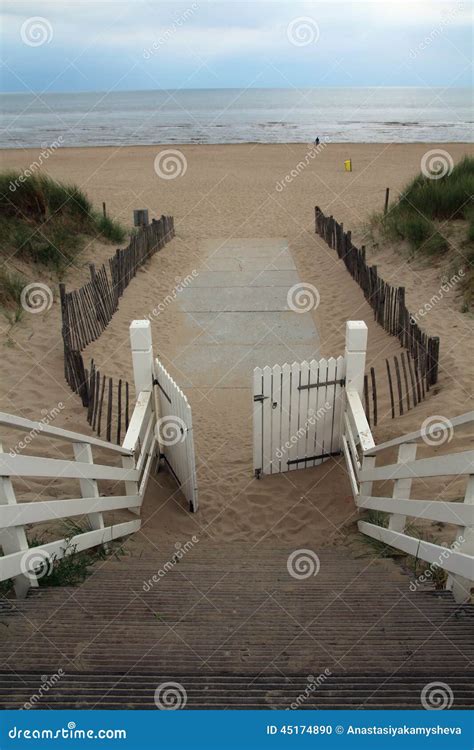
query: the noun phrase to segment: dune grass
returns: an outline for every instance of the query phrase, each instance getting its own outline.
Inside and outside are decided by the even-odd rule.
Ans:
[[[4,247],[23,259],[39,263],[60,274],[83,248],[85,241],[91,237],[120,243],[125,239],[126,233],[119,223],[96,212],[88,198],[77,186],[60,183],[46,175],[34,174],[20,182],[20,176],[13,172],[0,173],[0,230],[4,239]]]
[[[2,240],[0,254],[9,258],[13,256],[23,262],[40,265],[44,269],[61,278],[83,249],[87,241],[92,238],[119,243],[125,240],[126,232],[118,222],[95,211],[88,197],[75,185],[64,184],[38,172],[27,177],[15,172],[9,171],[0,173],[0,233]],[[10,314],[13,308],[19,309],[19,276],[4,270],[0,276],[0,306]]]
[[[467,311],[471,306],[474,294],[474,158],[466,157],[456,165],[450,173],[442,177],[419,175],[406,186],[399,199],[390,209],[386,216],[377,216],[376,222],[385,236],[396,241],[405,241],[414,255],[421,257],[447,256],[452,266],[463,267],[464,277],[461,285],[464,297],[463,311]],[[467,221],[466,233],[457,253],[449,242],[450,232],[454,222]]]

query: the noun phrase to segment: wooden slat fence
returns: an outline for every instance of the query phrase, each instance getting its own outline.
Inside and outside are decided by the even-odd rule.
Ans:
[[[82,353],[85,347],[97,339],[105,329],[118,308],[119,299],[138,270],[160,249],[175,236],[173,216],[163,216],[158,220],[153,219],[151,224],[143,227],[131,237],[128,247],[116,250],[116,254],[98,269],[90,263],[90,281],[80,288],[67,292],[64,284],[60,284],[60,293],[62,320],[62,335],[64,347],[64,369],[65,377],[72,390],[80,396],[83,406],[88,409],[88,421],[96,432],[110,441],[120,442],[128,428],[130,387],[128,382],[113,378],[99,371],[93,361],[86,369]]]
[[[365,411],[368,422],[371,426],[376,426],[380,420],[389,415],[393,418],[402,415],[418,405],[426,397],[428,390],[415,360],[407,350],[385,360],[385,367],[382,372],[377,375],[374,367],[364,376],[364,401]]]
[[[315,230],[338,255],[344,262],[348,271],[361,287],[367,300],[373,309],[375,320],[390,334],[398,337],[401,344],[411,355],[416,375],[416,382],[421,389],[418,401],[425,397],[425,392],[437,382],[439,361],[439,337],[427,336],[405,306],[405,287],[394,287],[379,277],[376,265],[369,266],[366,260],[365,246],[358,248],[352,244],[350,231],[345,232],[342,224],[338,223],[332,216],[326,217],[320,208],[315,206]]]

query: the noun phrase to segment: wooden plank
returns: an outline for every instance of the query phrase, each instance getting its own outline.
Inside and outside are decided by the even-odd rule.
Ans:
[[[45,521],[71,517],[87,515],[93,513],[101,513],[113,510],[124,509],[141,504],[139,496],[122,495],[117,496],[64,499],[54,499],[43,501],[24,503],[7,506],[0,506],[0,525],[4,528],[17,527],[24,524],[41,523]]]
[[[291,385],[290,408],[290,437],[291,445],[287,455],[290,462],[297,460],[298,454],[297,436],[299,425],[300,395],[301,391],[298,390],[300,383],[300,364],[294,361],[291,366]],[[289,471],[293,471],[297,469],[297,464],[291,463],[287,466]]]
[[[391,447],[397,446],[403,443],[413,442],[430,434],[433,429],[436,429],[436,434],[440,434],[445,431],[468,424],[474,421],[474,411],[470,411],[453,418],[447,422],[440,422],[435,424],[431,422],[429,426],[416,431],[390,440],[375,446],[369,450],[365,451],[365,455],[373,455]]]
[[[288,467],[287,463],[289,459],[289,448],[291,444],[291,366],[286,362],[282,367],[282,384],[281,407],[281,442],[282,446],[281,469],[282,472],[287,471]]]
[[[138,479],[138,472],[133,471],[128,474],[123,468],[77,462],[68,460],[19,455],[13,455],[2,453],[0,457],[0,476],[36,477],[67,478],[104,480],[109,479],[119,481],[126,479],[132,481]]]
[[[435,499],[429,500],[421,500],[371,496],[360,495],[356,504],[362,509],[377,510],[388,513],[404,514],[406,516],[422,519],[428,519],[444,523],[459,525],[470,526],[474,525],[474,506],[458,502],[447,502]]]
[[[272,452],[272,436],[271,432],[272,408],[272,369],[268,366],[263,367],[263,389],[264,399],[262,403],[263,419],[263,464],[262,469],[264,474],[268,474],[272,473],[272,466],[271,462]]]
[[[361,466],[361,462],[358,453],[357,448],[351,426],[350,421],[346,413],[344,417],[345,430],[344,433],[346,440],[349,449],[355,476],[358,477]]]
[[[395,479],[392,496],[394,500],[401,499],[409,499],[411,491],[412,477],[406,478]],[[399,446],[397,463],[401,465],[414,461],[416,457],[417,445],[412,443],[404,443]],[[406,516],[402,514],[391,515],[389,521],[388,528],[400,532],[405,531],[406,521]]]
[[[81,462],[93,465],[93,456],[91,446],[85,443],[73,443],[74,456],[77,462]],[[79,481],[81,492],[83,497],[91,497],[100,498],[97,480],[84,478]],[[104,528],[104,521],[101,512],[93,512],[88,517],[91,529],[100,529]]]
[[[309,455],[307,447],[308,417],[308,411],[309,389],[300,390],[299,413],[299,417],[297,439],[297,459],[304,459]],[[300,363],[300,386],[306,386],[310,384],[310,369],[309,362],[305,361]],[[295,465],[299,469],[307,467],[308,463],[304,461]]]
[[[263,466],[263,411],[262,406],[263,402],[260,400],[255,400],[255,397],[260,397],[263,393],[263,375],[262,368],[256,367],[253,374],[253,394],[254,398],[253,403],[253,469],[257,476],[262,472]]]
[[[392,464],[368,470],[362,469],[360,477],[361,481],[374,481],[390,479],[417,478],[444,476],[468,475],[472,472],[474,464],[474,451],[463,452],[425,458],[414,461],[410,461],[405,464]]]
[[[318,454],[316,442],[316,436],[319,430],[318,417],[318,403],[322,397],[322,388],[318,387],[309,390],[308,395],[308,419],[307,442],[306,451],[309,456]],[[309,383],[320,383],[320,363],[313,359],[309,364]],[[313,460],[307,462],[306,466],[313,467],[321,462]]]
[[[345,387],[339,383],[345,379],[346,369],[346,364],[344,356],[339,356],[336,361],[336,384],[334,388],[333,425],[333,429],[331,443],[331,452],[337,452],[342,449],[341,438],[343,431],[343,421],[345,402]]]
[[[371,431],[367,421],[361,400],[357,391],[350,389],[346,389],[346,399],[352,426],[355,437],[359,439],[362,452],[365,454],[375,445]]]
[[[385,360],[386,364],[386,367],[388,380],[390,397],[391,409],[391,413],[392,419],[395,418],[395,412],[394,399],[392,381],[391,372],[389,363],[388,359]]]
[[[149,419],[151,412],[152,393],[148,391],[144,391],[139,393],[129,426],[123,442],[123,446],[129,455],[133,455],[139,448],[139,443],[145,421]]]
[[[401,550],[406,553],[431,564],[436,563],[449,572],[463,576],[473,581],[473,557],[445,547],[427,542],[411,536],[384,528],[364,521],[358,521],[359,531],[377,540]]]
[[[107,527],[103,529],[86,532],[73,536],[70,540],[62,539],[39,546],[35,549],[41,550],[52,558],[60,559],[64,556],[67,549],[79,552],[92,547],[109,542],[117,538],[131,534],[139,530],[142,521],[138,520],[123,523]],[[1,558],[0,567],[0,580],[6,580],[15,576],[22,572],[21,566],[25,553],[24,551],[6,555]]]
[[[272,447],[272,454],[271,458],[272,466],[272,473],[279,473],[281,470],[281,449],[282,445],[281,440],[281,394],[282,370],[280,365],[274,365],[272,372],[272,409],[271,413]]]
[[[23,430],[29,432],[31,431],[48,437],[74,443],[85,443],[125,455],[130,453],[121,446],[79,433],[59,428],[6,413],[0,411],[0,424],[14,429]]]
[[[334,405],[334,386],[325,385],[322,389],[320,405],[322,416],[318,421],[322,429],[323,441],[322,439],[323,448],[322,452],[327,454],[331,452],[331,447],[332,425]],[[322,378],[327,382],[331,382],[336,380],[336,360],[333,358],[329,358],[326,363],[326,371],[324,368],[324,360],[321,360],[323,367],[321,374]]]
[[[354,498],[356,498],[358,494],[359,490],[357,480],[355,474],[354,468],[352,463],[350,451],[347,441],[344,435],[341,436],[343,454],[346,462],[346,466],[348,471],[348,475],[351,488]]]

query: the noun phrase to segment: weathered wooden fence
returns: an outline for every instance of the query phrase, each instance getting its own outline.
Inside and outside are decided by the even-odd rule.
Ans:
[[[376,373],[375,368],[371,366],[369,373],[364,375],[364,401],[366,417],[371,426],[377,426],[380,419],[389,414],[394,418],[402,415],[418,405],[425,397],[428,391],[425,385],[425,379],[421,376],[416,359],[412,358],[411,353],[407,351],[386,359],[384,371]],[[387,387],[380,387],[381,383]]]
[[[117,250],[107,263],[96,269],[95,264],[90,264],[90,281],[80,288],[67,293],[65,284],[60,284],[60,292],[62,323],[62,335],[64,347],[64,369],[65,377],[72,390],[80,396],[84,407],[88,408],[88,420],[94,430],[119,444],[128,427],[129,383],[118,379],[114,385],[113,378],[99,372],[93,361],[87,369],[82,354],[83,349],[101,335],[117,310],[120,297],[141,266],[174,237],[174,219],[170,216],[163,216],[158,220],[153,219],[151,224],[143,227],[131,237],[128,247]]]
[[[320,208],[315,206],[315,230],[338,255],[342,259],[350,273],[362,289],[367,300],[373,309],[375,320],[391,335],[397,336],[402,346],[408,350],[413,360],[413,366],[417,374],[415,380],[420,380],[424,392],[437,382],[439,361],[439,338],[427,335],[418,325],[415,319],[408,310],[405,303],[405,287],[394,287],[379,277],[376,264],[371,266],[366,262],[364,245],[360,249],[352,244],[350,231],[345,232],[343,228],[332,216],[326,217]]]

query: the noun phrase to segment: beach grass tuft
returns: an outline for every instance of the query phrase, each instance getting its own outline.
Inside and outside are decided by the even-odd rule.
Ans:
[[[35,173],[27,177],[11,171],[0,173],[0,230],[4,239],[3,249],[24,260],[41,264],[61,276],[82,250],[87,239],[92,237],[103,241],[122,242],[127,234],[118,222],[95,211],[89,199],[78,186],[61,183],[44,174]]]
[[[464,297],[463,310],[468,311],[472,303],[474,287],[474,158],[467,156],[454,166],[451,172],[441,177],[420,174],[407,185],[397,201],[384,216],[379,215],[374,222],[381,228],[383,234],[393,241],[405,241],[413,254],[419,257],[433,257],[446,255],[448,259],[454,254],[457,265],[464,269],[464,277],[461,285]],[[453,222],[467,222],[460,250],[456,253],[450,238]]]

